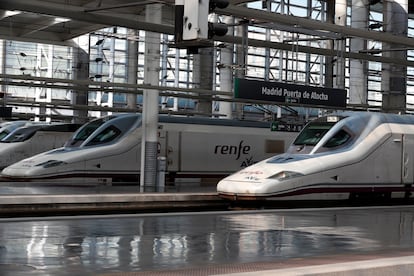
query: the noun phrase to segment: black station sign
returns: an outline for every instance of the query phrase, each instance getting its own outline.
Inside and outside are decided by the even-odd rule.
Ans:
[[[347,92],[343,89],[328,88],[293,84],[277,82],[266,82],[262,81],[241,79],[237,78],[235,81],[235,85],[234,92],[235,98],[255,100],[289,104],[293,104],[334,107],[346,107]]]

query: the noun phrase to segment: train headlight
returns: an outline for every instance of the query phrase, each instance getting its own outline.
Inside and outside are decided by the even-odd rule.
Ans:
[[[289,171],[281,171],[276,174],[269,177],[270,178],[275,179],[279,181],[287,180],[290,179],[303,176],[303,174],[297,172]]]
[[[48,160],[48,161],[35,165],[38,166],[42,166],[43,168],[47,168],[59,166],[64,164],[68,164],[66,162],[58,160]]]

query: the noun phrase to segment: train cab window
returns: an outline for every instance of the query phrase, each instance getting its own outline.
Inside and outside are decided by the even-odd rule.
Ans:
[[[11,131],[5,130],[1,132],[0,133],[0,140],[7,136],[10,132]]]
[[[112,141],[121,134],[121,131],[117,128],[114,126],[108,126],[108,127],[94,137],[86,146],[90,146],[100,144],[107,143]]]
[[[311,123],[306,126],[294,141],[294,145],[302,145],[315,146],[322,138],[332,127],[335,123],[323,122],[314,122],[316,123]]]
[[[324,144],[324,147],[328,148],[332,148],[337,147],[346,143],[351,137],[351,135],[346,131],[342,129],[339,131]]]
[[[16,130],[12,132],[7,136],[2,139],[1,142],[8,143],[22,142],[27,140],[31,138],[36,132],[40,127],[27,127],[25,128],[21,128]]]
[[[105,120],[101,119],[97,119],[87,124],[80,128],[78,132],[75,135],[65,146],[71,147],[75,147],[80,145],[82,143],[97,129],[106,122]]]

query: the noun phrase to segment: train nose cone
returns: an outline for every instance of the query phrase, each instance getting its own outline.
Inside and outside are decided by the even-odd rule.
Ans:
[[[250,181],[240,181],[227,179],[223,179],[225,180],[220,181],[217,186],[217,192],[220,193],[230,193],[249,194],[253,194],[260,193],[262,188],[262,181],[248,182]]]

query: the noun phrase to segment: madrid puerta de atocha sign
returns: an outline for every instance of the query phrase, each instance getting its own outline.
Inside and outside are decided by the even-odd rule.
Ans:
[[[254,80],[236,79],[235,82],[235,86],[234,90],[235,98],[274,102],[276,103],[293,104],[331,107],[338,107],[336,108],[346,107],[346,99],[347,95],[346,90],[303,85],[299,85],[287,83],[275,82],[267,82]]]

